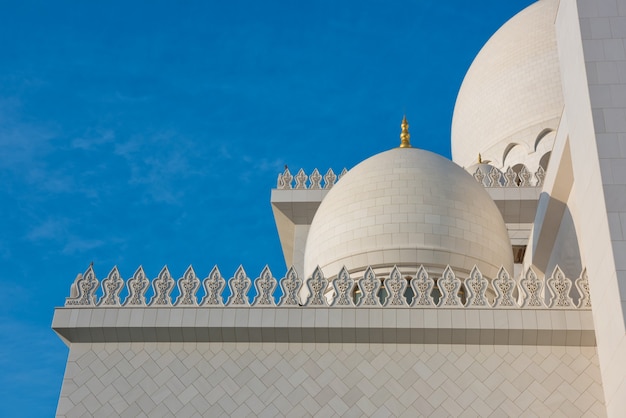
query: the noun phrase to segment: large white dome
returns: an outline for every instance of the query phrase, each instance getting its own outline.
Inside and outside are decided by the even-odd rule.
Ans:
[[[556,129],[563,109],[563,101],[554,22],[558,6],[558,0],[540,0],[520,12],[497,31],[479,52],[466,75],[457,98],[452,123],[452,160],[465,168],[476,162],[479,152],[483,159],[500,168],[523,164],[534,170],[545,153],[550,151],[554,136],[548,134]]]
[[[395,264],[405,274],[414,274],[421,263],[433,272],[442,271],[447,264],[463,277],[476,265],[488,277],[493,277],[502,265],[511,272],[513,264],[511,245],[502,216],[487,192],[465,171],[450,161],[434,153],[414,148],[397,148],[376,155],[362,162],[348,172],[329,192],[320,205],[311,224],[306,245],[304,261],[305,276],[309,277],[318,264],[326,276],[333,277],[345,265],[350,272],[357,275],[370,265],[379,273],[389,272]]]

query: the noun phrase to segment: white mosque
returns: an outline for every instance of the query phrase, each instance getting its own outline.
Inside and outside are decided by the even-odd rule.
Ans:
[[[52,327],[70,349],[56,416],[412,416],[598,416],[625,417],[626,408],[626,0],[539,0],[505,23],[483,47],[466,74],[455,105],[451,135],[453,161],[411,146],[408,121],[402,121],[398,147],[371,157],[337,176],[333,171],[281,172],[271,202],[288,271],[275,276],[268,268],[251,277],[242,268],[224,277],[217,267],[198,276],[191,266],[178,280],[165,268],[151,281],[140,268],[125,281],[116,268],[100,281],[91,268],[76,277],[64,307],[56,308]]]

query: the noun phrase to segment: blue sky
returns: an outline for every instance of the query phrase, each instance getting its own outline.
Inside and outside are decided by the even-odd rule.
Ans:
[[[306,171],[349,168],[369,156],[397,145],[402,113],[410,120],[413,145],[450,156],[449,133],[455,97],[467,68],[482,45],[499,26],[532,1],[527,0],[441,1],[230,1],[130,2],[0,1],[0,287],[0,402],[3,416],[53,416],[68,350],[50,329],[54,306],[61,306],[77,273],[84,271],[92,260],[97,276],[103,279],[115,264],[126,279],[141,265],[151,278],[166,264],[177,279],[191,263],[200,277],[205,277],[216,263],[228,278],[241,263],[251,277],[256,277],[267,263],[278,278],[286,271],[268,197],[283,166]]]

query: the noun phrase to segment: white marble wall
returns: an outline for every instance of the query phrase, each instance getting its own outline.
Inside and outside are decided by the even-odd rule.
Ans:
[[[79,343],[71,347],[57,414],[61,417],[94,416],[98,417],[225,416],[347,416],[441,416],[542,416],[604,416],[604,404],[595,348],[564,347],[390,344],[195,343]]]
[[[593,312],[607,407],[610,416],[622,417],[626,408],[626,333],[624,324],[626,313],[626,239],[623,226],[626,216],[626,0],[561,0],[556,22],[567,126],[572,161],[577,215],[575,219],[583,263],[588,267],[592,297],[603,302],[594,306]]]

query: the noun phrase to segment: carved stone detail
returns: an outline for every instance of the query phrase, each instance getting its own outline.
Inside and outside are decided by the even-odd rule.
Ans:
[[[236,271],[233,277],[229,279],[228,283],[231,293],[226,305],[229,306],[235,305],[244,306],[250,306],[249,301],[247,295],[249,289],[251,285],[251,281],[245,272],[241,264]]]
[[[111,271],[107,277],[103,280],[101,284],[104,292],[103,296],[98,305],[101,306],[121,306],[120,293],[123,288],[124,282],[120,275],[116,265]]]
[[[251,306],[276,306],[275,299],[274,301],[273,293],[277,285],[277,281],[273,276],[267,264],[262,271],[260,275],[255,281],[255,286],[257,294]]]
[[[471,271],[469,276],[464,281],[464,285],[467,292],[467,296],[466,307],[490,307],[486,295],[486,293],[489,283],[476,266],[474,266]]]
[[[425,268],[420,264],[415,277],[411,281],[411,285],[414,295],[411,306],[416,307],[434,307],[435,305],[432,295],[432,291],[434,287],[434,280],[430,278]]]
[[[339,176],[337,176],[332,169],[329,169],[323,177],[316,167],[308,177],[303,169],[300,169],[294,177],[287,167],[284,172],[278,174],[277,183],[277,189],[286,190],[296,189],[300,190],[304,190],[308,189],[312,190],[329,189],[333,187],[337,180],[348,171],[344,168]],[[324,180],[324,186],[320,183]],[[295,187],[293,184],[293,180],[295,180]]]
[[[518,185],[518,176],[516,172],[510,167],[508,167],[508,168],[504,174],[505,180],[506,178],[505,187],[517,187]]]
[[[66,298],[65,306],[96,306],[96,298],[95,293],[99,285],[99,282],[96,277],[92,266],[90,265],[83,275],[78,274],[70,290],[70,297]]]
[[[491,187],[502,187],[501,179],[502,177],[502,173],[496,167],[492,167],[489,173],[489,177],[491,181]]]
[[[546,281],[551,294],[550,303],[550,308],[570,308],[574,306],[573,300],[569,295],[572,285],[572,283],[570,279],[566,277],[558,265],[554,269],[552,276]]]
[[[455,275],[450,266],[447,266],[443,273],[442,277],[437,282],[438,287],[442,295],[438,305],[438,307],[461,307],[463,306],[458,293],[461,285],[461,281]]]
[[[517,304],[513,296],[513,291],[515,290],[516,282],[509,274],[504,267],[501,267],[498,272],[497,277],[492,283],[496,296],[494,302],[493,307],[517,308]]]
[[[145,294],[148,289],[150,282],[141,266],[140,266],[133,275],[133,277],[127,281],[128,295],[123,306],[143,307],[147,306]]]
[[[545,171],[543,167],[539,166],[539,167],[535,175],[537,181],[536,183],[536,187],[542,187],[544,183],[545,177]]]
[[[339,180],[349,171],[345,168],[343,168],[343,169],[339,175],[337,180]]]
[[[182,278],[178,279],[178,283],[179,295],[175,303],[175,306],[198,306],[197,298],[196,297],[196,293],[200,285],[200,281],[196,275],[194,269],[190,265],[185,272]]]
[[[340,271],[336,279],[332,282],[335,292],[335,297],[333,302],[330,306],[355,306],[352,298],[352,291],[355,285],[354,281],[350,276],[347,270],[344,265]]]
[[[303,284],[302,279],[299,278],[294,267],[292,265],[287,272],[284,278],[281,279],[280,283],[283,294],[279,302],[279,306],[301,306],[300,300],[298,294]]]
[[[321,269],[318,265],[314,271],[311,277],[307,281],[307,286],[310,292],[310,296],[305,306],[328,306],[324,293],[328,287],[328,280],[324,276]]]
[[[124,286],[124,280],[115,266],[102,282],[98,282],[92,267],[76,277],[65,303],[66,307],[122,307],[171,306],[225,306],[221,295],[226,283],[216,265],[203,283],[206,295],[199,304],[197,293],[200,282],[191,265],[179,280],[175,282],[166,266],[152,282],[154,294],[148,304],[146,300],[146,293],[150,283],[141,266],[126,283],[128,295],[122,304],[120,295]],[[335,294],[330,307],[382,307],[378,294],[382,287],[372,268],[368,267],[358,282],[351,278],[347,269],[343,267],[331,284],[334,292],[330,292],[329,281],[318,266],[306,282],[311,295],[305,303],[301,301],[300,292],[304,283],[292,266],[280,281],[276,280],[267,265],[255,280],[256,295],[251,305],[248,298],[252,282],[241,265],[228,282],[231,290],[226,306],[329,306],[329,294]],[[528,268],[523,278],[518,282],[502,266],[491,284],[495,293],[492,308],[575,309],[591,309],[588,274],[585,268],[575,282],[566,277],[557,265],[551,277],[539,278],[532,268]],[[466,279],[460,280],[448,265],[437,282],[431,278],[424,267],[420,265],[415,277],[409,281],[414,295],[410,307],[437,307],[452,308],[463,307],[459,290],[464,286],[467,308],[489,308],[490,304],[486,296],[489,283],[475,265]],[[395,265],[389,276],[383,283],[387,295],[384,307],[408,307],[404,293],[409,283]],[[575,283],[580,297],[576,306],[570,294]],[[279,282],[283,293],[277,305],[273,295]],[[175,283],[179,286],[179,295],[173,305],[171,293]],[[436,305],[432,295],[435,284],[442,295]],[[103,288],[102,298],[98,298],[95,294],[99,285]],[[355,304],[355,285],[358,285],[358,302]]]
[[[166,265],[161,271],[156,279],[154,279],[152,285],[154,292],[154,294],[148,306],[172,306],[171,296],[170,295],[174,287],[175,283],[174,279],[172,277]]]
[[[286,167],[283,173],[282,178],[283,189],[292,189],[292,183],[293,177],[288,168]]]
[[[329,189],[333,187],[337,179],[337,177],[331,168],[330,168],[324,176],[324,180],[325,184],[324,185],[324,189]]]
[[[491,177],[491,167],[490,167],[486,169],[486,174],[483,174],[484,179],[482,183],[485,187],[492,187],[493,180]]]
[[[364,273],[363,277],[358,280],[358,286],[361,296],[357,306],[378,307],[382,306],[378,297],[378,293],[382,284],[375,274],[371,267],[368,267]]]
[[[520,289],[522,293],[522,301],[521,308],[536,307],[546,307],[541,296],[543,285],[542,281],[537,276],[533,269],[529,267],[524,277],[520,282]]]
[[[205,296],[201,302],[201,306],[224,306],[223,300],[221,296],[223,290],[225,286],[225,280],[222,276],[217,266],[214,266],[209,275],[203,281],[203,285],[205,292]]]
[[[580,299],[577,307],[583,309],[591,309],[592,307],[591,300],[589,283],[588,276],[586,268],[584,268],[579,278],[575,282],[576,287],[578,290],[580,297]]]
[[[530,171],[528,170],[526,166],[522,165],[519,175],[520,181],[520,187],[530,187],[531,185],[531,180],[530,182],[531,176],[532,176]]]
[[[281,173],[279,173],[277,179],[277,189],[285,189],[284,179],[283,178],[283,174]]]
[[[384,285],[387,292],[387,296],[383,306],[406,307],[408,304],[404,295],[407,285],[407,280],[402,275],[397,266],[394,266],[388,278],[384,280]]]
[[[484,186],[485,186],[484,182],[485,176],[482,171],[480,167],[478,167],[473,175],[473,176],[477,181],[479,183]]]
[[[320,185],[322,178],[322,177],[316,167],[309,177],[310,181],[310,189],[312,189],[316,190],[321,189],[321,185]]]
[[[308,178],[303,169],[300,169],[297,174],[295,178],[296,180],[296,189],[306,189],[306,182]]]

